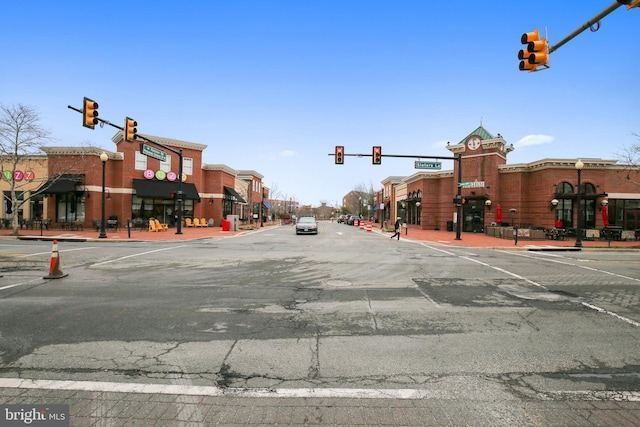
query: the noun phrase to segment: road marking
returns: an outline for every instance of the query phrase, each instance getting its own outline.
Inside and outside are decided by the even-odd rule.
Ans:
[[[581,304],[596,311],[601,312],[619,319],[634,326],[639,327],[640,327],[640,323],[617,314],[618,313],[612,312],[607,310],[591,304],[584,302]]]
[[[520,254],[516,254],[519,256],[563,264],[566,265],[582,268],[587,270],[611,275],[617,277],[639,281],[639,279],[622,275],[604,270],[600,270],[595,268],[583,266],[564,261],[547,259]],[[634,326],[640,327],[640,323],[610,311],[582,301],[582,305],[591,309],[607,314]],[[495,269],[504,273],[524,280],[528,283],[538,286],[546,290],[548,290],[547,286],[542,285],[511,272],[498,267],[493,266],[467,257],[460,257],[471,261],[476,262],[482,265]]]
[[[591,267],[585,266],[567,261],[556,259],[551,259],[545,258],[538,256],[533,256],[526,254],[522,254],[505,251],[498,251],[500,252],[507,253],[518,256],[539,260],[561,264],[588,270],[588,271],[601,273],[617,277],[640,282],[640,278],[622,275],[617,273]]]
[[[41,281],[41,279],[35,279],[27,282],[19,283],[18,283],[10,285],[5,285],[7,286],[0,287],[0,290],[3,290],[12,288],[24,285],[34,284],[32,283]]]
[[[81,248],[67,249],[63,250],[59,250],[60,253],[67,252],[77,251],[81,251],[89,249],[95,249],[98,247],[83,247]],[[45,255],[50,255],[52,251],[50,250],[51,251],[37,253],[20,255],[19,257],[27,257]]]
[[[541,284],[526,278],[517,274],[496,266],[491,265],[475,259],[465,256],[459,257],[468,260],[479,264],[493,269],[516,278],[524,281],[530,284],[541,288],[547,290],[545,286]]]
[[[181,245],[177,246],[159,249],[154,250],[130,255],[117,258],[112,260],[104,261],[99,263],[93,264],[89,267],[94,267],[123,260],[126,259],[135,257],[149,254],[167,250],[173,250],[179,248],[186,247],[189,245]]]
[[[417,400],[436,396],[436,392],[416,389],[366,389],[344,388],[283,388],[279,389],[265,388],[248,389],[244,388],[222,388],[211,386],[202,386],[171,384],[150,384],[84,381],[44,380],[0,378],[0,388],[67,390],[94,392],[107,392],[204,396],[220,396],[262,398],[342,398],[365,399],[398,399]]]

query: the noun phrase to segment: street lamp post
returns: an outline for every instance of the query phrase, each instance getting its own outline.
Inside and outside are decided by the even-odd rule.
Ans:
[[[578,177],[577,186],[577,195],[576,199],[577,203],[577,212],[576,235],[576,241],[574,246],[579,248],[582,247],[582,241],[581,218],[581,172],[585,164],[580,160],[575,163],[575,167],[577,171],[577,179]]]
[[[512,218],[513,231],[514,239],[514,244],[517,245],[518,243],[518,227],[515,223],[515,216],[516,210],[515,208],[511,208],[510,210]]]
[[[102,204],[101,209],[101,221],[99,238],[107,238],[105,227],[105,171],[106,163],[108,159],[108,155],[103,151],[100,155],[100,159],[102,163],[102,185],[101,200]]]

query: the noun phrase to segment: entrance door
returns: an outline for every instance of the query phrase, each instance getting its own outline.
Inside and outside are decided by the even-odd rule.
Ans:
[[[468,232],[484,232],[484,201],[480,199],[474,199],[470,200],[469,199],[467,204],[463,205],[463,231]]]
[[[628,230],[635,230],[640,229],[640,210],[625,210],[625,217],[623,227],[623,229]]]

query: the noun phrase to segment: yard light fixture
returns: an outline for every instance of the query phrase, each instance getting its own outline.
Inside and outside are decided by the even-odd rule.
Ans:
[[[555,198],[550,201],[551,207],[551,211],[552,211],[557,208],[557,206],[559,203],[559,201]]]
[[[492,201],[489,199],[488,198],[485,202],[485,206],[486,206],[488,210],[491,210]]]

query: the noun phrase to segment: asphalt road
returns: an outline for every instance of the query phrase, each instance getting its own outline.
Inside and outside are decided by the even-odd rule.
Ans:
[[[59,383],[110,384],[177,387],[183,395],[192,387],[209,387],[213,390],[235,390],[235,398],[252,397],[264,391],[296,398],[367,399],[437,399],[455,406],[462,401],[501,409],[487,412],[482,420],[494,425],[537,425],[530,414],[519,417],[507,410],[527,402],[556,402],[577,401],[628,402],[621,415],[631,426],[640,423],[640,266],[638,251],[536,252],[455,247],[394,239],[333,223],[321,223],[320,234],[296,236],[291,227],[270,228],[239,236],[182,242],[60,242],[59,247],[64,279],[47,280],[51,242],[0,240],[0,375],[0,387],[10,388],[12,379],[51,380]]]

